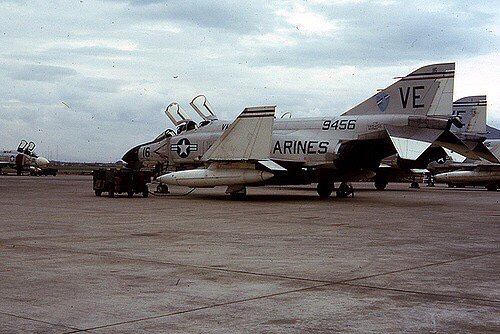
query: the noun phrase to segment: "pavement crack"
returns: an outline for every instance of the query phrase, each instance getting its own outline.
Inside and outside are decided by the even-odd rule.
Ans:
[[[242,303],[259,300],[285,295],[293,293],[297,293],[315,289],[332,285],[332,283],[328,283],[304,288],[291,290],[282,292],[254,297],[233,301],[221,303],[214,304],[186,310],[179,311],[153,316],[136,319],[120,322],[88,328],[81,330],[77,330],[64,333],[66,334],[77,333],[86,331],[90,331],[95,330],[112,327],[134,323],[151,320],[173,316],[205,310],[220,307]]]
[[[113,258],[121,260],[135,261],[160,265],[167,265],[204,270],[208,270],[215,271],[238,274],[258,276],[271,278],[292,280],[305,282],[322,283],[330,284],[335,282],[328,280],[321,280],[317,279],[296,277],[283,275],[262,273],[242,270],[220,268],[209,266],[193,265],[174,262],[163,261],[130,257],[106,253],[101,253],[85,251],[74,250],[63,248],[50,247],[36,246],[20,244],[16,244],[15,247],[23,247],[37,249],[42,249],[52,251],[61,251],[76,254],[82,254],[103,257]]]
[[[380,287],[369,285],[360,284],[352,283],[338,283],[335,285],[343,285],[371,289],[385,291],[390,291],[404,293],[419,295],[426,296],[433,296],[443,298],[466,300],[484,302],[499,304],[500,300],[494,300],[479,298],[468,297],[451,295],[429,292],[418,291],[403,289],[394,288]]]
[[[32,318],[28,317],[0,311],[0,314],[7,316],[13,317],[39,323],[41,323],[57,327],[65,327],[65,328],[81,332],[83,332],[87,330],[79,329],[77,328],[72,326],[61,324],[57,324],[42,320]]]
[[[440,265],[461,261],[495,254],[500,253],[500,251],[495,251],[493,252],[483,253],[454,259],[421,265],[408,268],[400,269],[387,272],[369,275],[339,281],[335,282],[337,284],[351,282],[371,278],[377,277],[409,271],[419,269]]]
[[[453,259],[420,265],[396,270],[357,277],[335,281],[333,280],[325,280],[292,276],[255,272],[243,270],[230,269],[207,266],[185,264],[176,262],[161,261],[123,256],[113,254],[74,250],[63,248],[36,246],[20,244],[12,245],[12,246],[57,251],[62,251],[77,254],[83,254],[102,257],[108,257],[123,260],[135,261],[155,264],[176,266],[181,267],[197,269],[217,271],[222,272],[256,276],[291,280],[307,282],[331,284],[339,284],[352,282],[365,279],[400,273],[424,268],[446,264],[496,254],[500,253],[500,251],[496,251],[479,254]]]

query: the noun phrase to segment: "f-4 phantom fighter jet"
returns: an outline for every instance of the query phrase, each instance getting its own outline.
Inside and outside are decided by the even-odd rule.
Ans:
[[[436,182],[443,182],[447,183],[449,187],[475,186],[484,186],[489,190],[494,191],[500,188],[500,164],[495,164],[488,161],[466,159],[458,154],[452,154],[452,160],[441,163],[431,163],[428,169],[436,174],[434,178]],[[466,143],[471,143],[475,145],[474,140],[470,140],[471,136],[484,136],[488,135],[491,139],[484,140],[484,144],[497,159],[500,158],[500,139],[493,132],[497,129],[487,126],[486,121],[487,107],[486,96],[471,96],[459,100],[454,103],[454,114],[462,115],[462,122],[467,125],[465,131],[461,131],[457,128],[457,136]]]
[[[138,146],[126,153],[123,159],[130,164],[140,161],[140,155],[163,154],[170,167],[184,170],[162,175],[159,179],[161,183],[198,187],[228,186],[226,192],[236,197],[245,195],[247,186],[271,184],[301,184],[318,183],[317,189],[319,196],[328,197],[336,189],[333,182],[342,182],[337,189],[337,196],[344,197],[352,193],[352,187],[349,182],[375,173],[382,159],[397,153],[399,163],[404,166],[425,164],[446,156],[445,148],[467,157],[496,160],[491,154],[485,153],[480,143],[472,150],[450,131],[452,124],[461,127],[460,120],[452,115],[454,63],[444,63],[421,67],[338,117],[274,119],[274,106],[246,108],[233,123],[218,120],[208,104],[196,99],[191,104],[204,120],[198,127],[178,104],[171,104],[165,112],[178,128],[177,133],[167,132],[164,139]]]
[[[494,129],[487,126],[486,122],[487,110],[487,100],[485,95],[463,97],[454,102],[452,115],[459,117],[463,126],[459,127],[452,125],[450,131],[454,133],[458,138],[472,150],[491,158],[490,153],[498,160],[500,156],[496,155],[494,142],[485,138],[489,134],[488,129]],[[467,158],[449,149],[445,148],[448,157],[435,161],[431,161],[427,166],[421,165],[403,169],[398,166],[397,159],[397,155],[392,156],[383,160],[375,178],[375,187],[380,190],[384,189],[389,181],[406,181],[413,178],[412,187],[419,187],[418,182],[415,181],[416,177],[423,175],[427,175],[428,185],[433,186],[433,174],[453,171],[466,166],[471,166],[471,164],[462,164]],[[482,162],[478,160],[473,160],[475,165]]]
[[[12,150],[4,151],[0,151],[0,172],[3,167],[9,167],[17,170],[17,175],[21,175],[22,171],[28,171],[33,175],[38,173],[40,169],[48,166],[49,162],[46,158],[39,156],[34,153],[35,144],[32,142],[27,142],[26,140],[22,140],[19,145],[16,151]]]

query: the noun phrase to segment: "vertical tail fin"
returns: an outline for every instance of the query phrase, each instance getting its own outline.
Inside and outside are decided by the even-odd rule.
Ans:
[[[409,74],[390,86],[382,90],[378,93],[344,113],[343,115],[364,115],[387,114],[409,114],[435,116],[450,116],[452,112],[454,73],[455,63],[441,63],[422,67]]]
[[[458,133],[466,132],[483,134],[486,133],[487,100],[485,95],[480,95],[478,96],[472,96],[461,98],[453,103],[453,115],[461,117],[461,121],[465,125],[460,129],[453,126],[451,131]]]

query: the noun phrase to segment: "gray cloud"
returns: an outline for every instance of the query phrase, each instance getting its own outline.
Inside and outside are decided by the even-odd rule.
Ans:
[[[258,31],[265,25],[269,24],[272,19],[272,15],[273,7],[270,2],[258,0],[249,2],[233,1],[221,0],[223,1],[198,1],[194,2],[181,0],[159,1],[152,0],[144,1],[134,0],[127,2],[132,8],[127,8],[127,13],[144,20],[145,19],[161,21],[172,21],[179,22],[183,25],[192,25],[200,27],[221,29],[226,30],[236,31],[240,33],[246,33]]]
[[[36,65],[25,65],[13,70],[11,73],[11,78],[18,80],[28,81],[32,81],[53,82],[68,77],[76,75],[78,73],[73,69],[58,66]]]
[[[3,88],[0,92],[0,140],[5,149],[15,147],[21,138],[29,137],[38,142],[38,151],[59,146],[60,158],[90,161],[117,161],[129,147],[153,138],[170,124],[163,113],[164,108],[175,99],[193,115],[187,103],[197,94],[205,93],[221,118],[233,119],[246,105],[278,105],[278,114],[289,110],[295,117],[338,114],[373,94],[375,90],[391,84],[393,76],[402,75],[429,62],[454,61],[459,65],[476,59],[488,61],[485,73],[498,73],[498,62],[491,61],[498,52],[499,15],[494,1],[471,2],[453,1],[407,3],[403,5],[395,1],[328,2],[320,1],[256,1],[248,4],[237,1],[104,1],[86,0],[82,2],[0,2],[3,19],[0,23],[0,80]],[[498,90],[493,82],[486,87],[490,90],[490,119],[500,124]],[[482,94],[483,90],[469,93]]]

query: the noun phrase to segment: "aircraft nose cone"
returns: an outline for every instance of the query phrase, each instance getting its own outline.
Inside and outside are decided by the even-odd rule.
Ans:
[[[49,162],[46,158],[42,157],[38,157],[36,160],[36,162],[37,166],[44,167],[48,166]]]
[[[139,149],[140,146],[136,146],[128,151],[123,155],[122,160],[129,164],[133,164],[135,162],[139,161],[139,157],[138,153]]]

